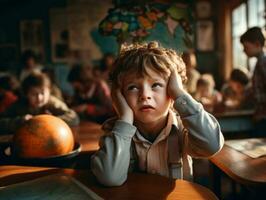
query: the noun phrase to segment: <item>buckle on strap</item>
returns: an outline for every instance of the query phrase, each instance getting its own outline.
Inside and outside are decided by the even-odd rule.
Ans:
[[[183,179],[183,175],[182,162],[177,162],[175,163],[170,163],[169,166],[169,177],[173,178],[174,179]]]

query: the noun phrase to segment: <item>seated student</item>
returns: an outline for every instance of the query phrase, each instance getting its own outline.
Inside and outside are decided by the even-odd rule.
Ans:
[[[251,89],[249,72],[242,69],[237,68],[237,69],[232,70],[228,83],[225,84],[222,89],[223,101],[223,103],[226,109],[240,109],[251,108],[252,104],[249,99],[250,99]]]
[[[34,72],[41,72],[42,67],[37,61],[37,57],[35,53],[31,50],[27,50],[23,52],[22,57],[22,68],[19,75],[19,80],[22,81],[30,74]]]
[[[200,74],[195,68],[196,68],[196,57],[194,53],[192,52],[187,51],[182,53],[182,58],[186,66],[187,82],[186,80],[185,86],[188,92],[191,94],[195,93],[196,89],[197,82],[201,75]]]
[[[102,127],[107,132],[101,139],[100,144],[100,148],[91,158],[91,167],[92,171],[100,183],[109,186],[117,186],[123,184],[127,178],[128,171],[135,170],[153,174],[157,174],[171,178],[178,179],[192,179],[192,160],[190,156],[197,157],[209,157],[215,154],[222,148],[224,141],[219,124],[212,115],[204,111],[203,106],[192,98],[183,87],[183,83],[186,79],[185,66],[181,58],[172,50],[159,47],[157,42],[152,42],[147,44],[136,44],[128,46],[122,46],[120,54],[117,58],[111,71],[112,91],[112,98],[115,109],[117,113],[117,118],[108,120]]]
[[[106,81],[110,80],[109,79],[109,73],[114,61],[115,57],[112,53],[106,53],[103,57],[100,63],[99,67],[95,68],[94,71],[95,76],[103,78]]]
[[[68,80],[72,85],[74,90],[74,94],[73,99],[71,104],[71,108],[77,112],[81,118],[94,121],[101,123],[113,115],[113,110],[111,101],[110,90],[107,84],[103,79],[94,77],[92,71],[92,67],[89,65],[75,65],[70,71],[68,76]]]
[[[222,95],[216,90],[215,89],[215,83],[213,78],[211,74],[203,74],[199,79],[197,82],[196,91],[193,95],[194,98],[198,101],[202,103],[205,109],[209,112],[213,112],[213,111],[218,104],[222,102]]]
[[[22,83],[23,96],[15,103],[4,113],[1,115],[0,122],[0,133],[13,133],[17,127],[21,125],[25,121],[31,118],[35,115],[42,114],[50,114],[59,117],[71,126],[79,124],[79,119],[77,115],[73,110],[69,109],[65,103],[55,97],[50,95],[50,87],[51,85],[50,80],[45,74],[41,73],[34,73],[27,76]]]
[[[2,113],[17,100],[17,95],[11,90],[13,89],[11,83],[12,80],[11,75],[10,75],[7,74],[0,77],[0,113]]]

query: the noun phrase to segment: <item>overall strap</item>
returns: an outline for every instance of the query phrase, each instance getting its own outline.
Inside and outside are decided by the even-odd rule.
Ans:
[[[130,153],[130,157],[129,170],[127,171],[131,172],[136,171],[138,168],[138,158],[136,150],[135,144],[133,140],[133,138],[131,142]]]
[[[177,116],[178,125],[178,129],[176,126],[172,126],[172,128],[168,138],[168,163],[169,173],[169,177],[175,179],[183,179],[183,159],[182,161],[183,155],[183,139],[182,134],[183,126],[181,120],[179,116]]]

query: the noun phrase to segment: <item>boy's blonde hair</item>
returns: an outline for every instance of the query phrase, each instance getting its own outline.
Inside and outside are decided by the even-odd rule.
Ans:
[[[121,82],[122,76],[128,74],[135,73],[140,76],[148,75],[147,70],[149,68],[157,72],[166,78],[170,76],[170,69],[176,68],[184,84],[187,78],[186,75],[186,68],[184,63],[182,59],[175,51],[171,49],[167,49],[159,46],[157,42],[149,42],[151,43],[137,44],[133,44],[129,45],[125,44],[122,45],[120,53],[116,59],[111,69],[110,74],[110,80],[113,86],[120,86]]]

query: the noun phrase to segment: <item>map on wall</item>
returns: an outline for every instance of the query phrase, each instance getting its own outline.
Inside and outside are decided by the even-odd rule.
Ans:
[[[111,0],[103,0],[95,2],[94,0],[67,0],[67,8],[53,8],[50,12],[52,49],[53,61],[67,61],[71,53],[81,59],[86,59],[97,60],[101,58],[103,54],[108,53],[117,54],[120,46],[123,42],[157,41],[165,47],[172,48],[178,51],[183,51],[193,46],[193,41],[194,37],[192,27],[191,10],[188,4],[181,3],[167,4],[159,3],[145,4],[145,6],[135,5],[124,7],[114,7]]]
[[[193,47],[193,21],[191,4],[178,2],[174,3],[166,3],[155,2],[138,5],[136,4],[128,5],[122,5],[111,8],[106,16],[101,22],[99,26],[99,32],[104,36],[111,36],[115,37],[119,45],[124,42],[138,42],[155,40],[160,42],[163,46],[173,48],[180,51]]]

